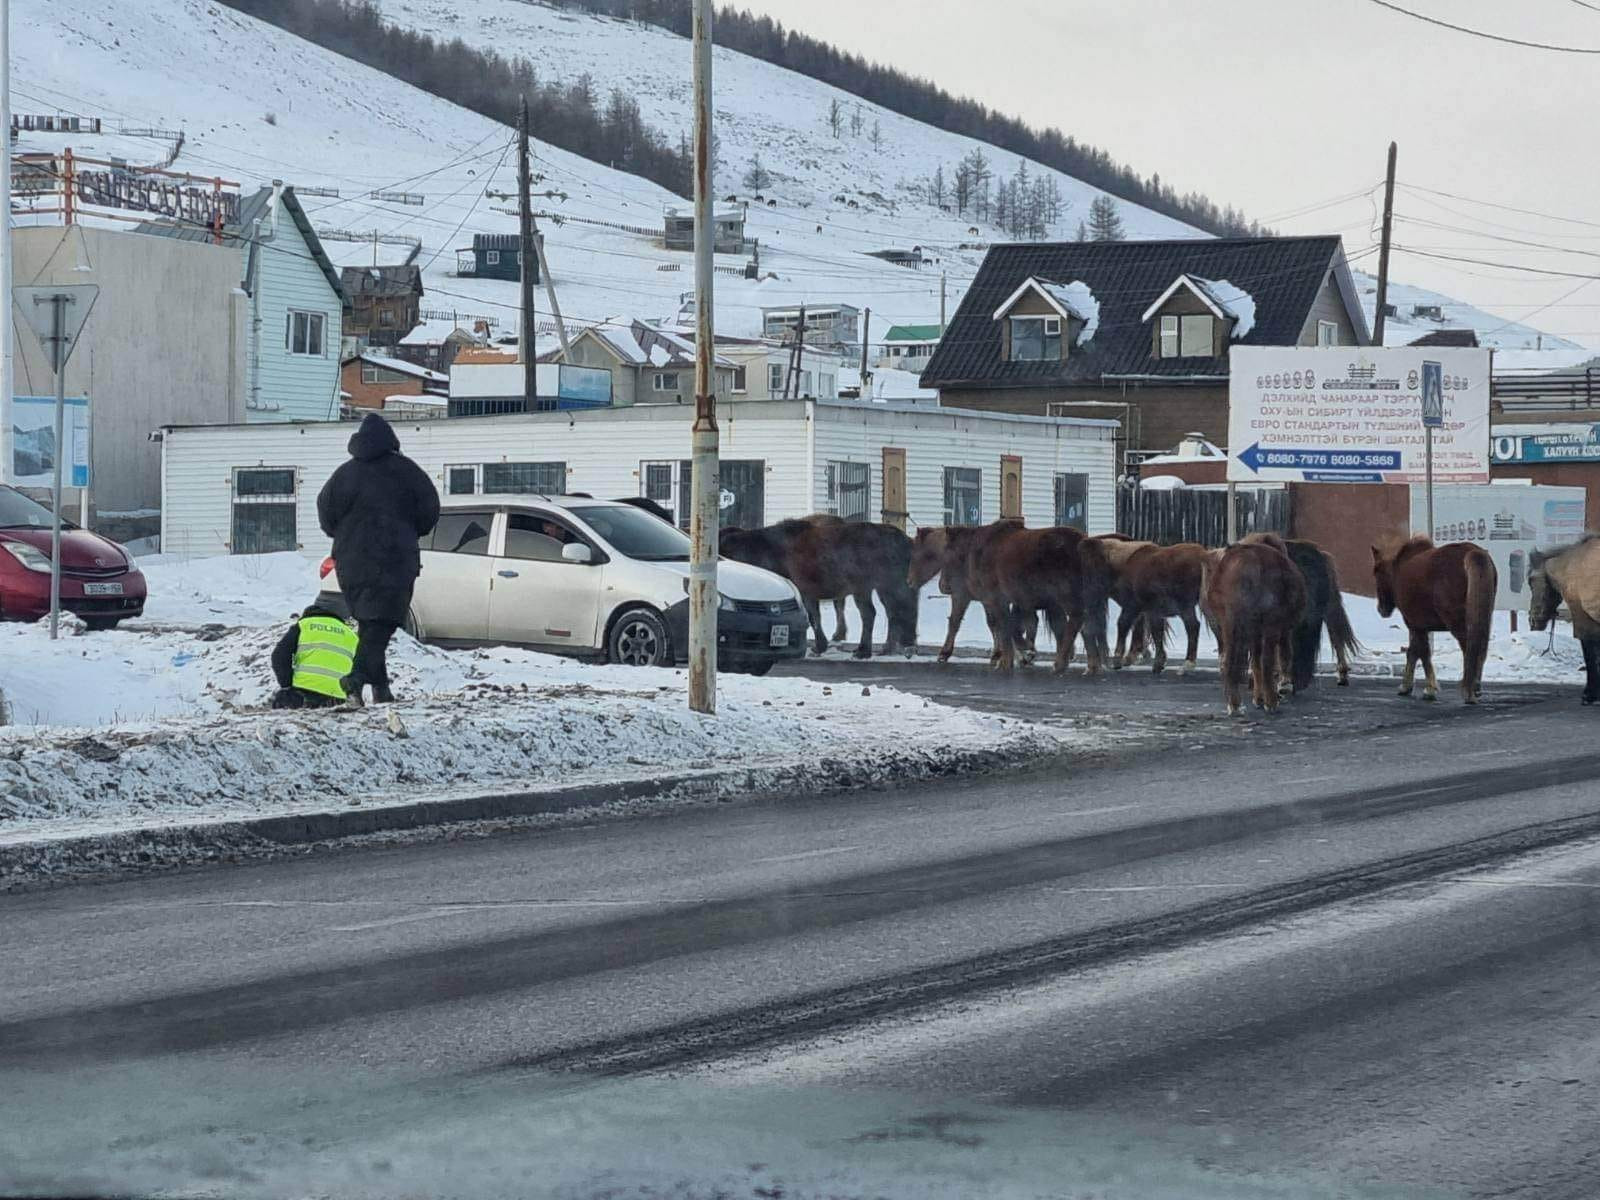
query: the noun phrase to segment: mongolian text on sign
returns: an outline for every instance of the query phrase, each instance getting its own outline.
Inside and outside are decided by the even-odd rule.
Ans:
[[[1491,460],[1496,463],[1600,462],[1600,425],[1577,425],[1562,429],[1550,429],[1546,432],[1506,434],[1496,432],[1491,442]]]
[[[1381,483],[1422,483],[1425,475],[1426,435],[1422,421],[1424,372],[1437,367],[1440,420],[1433,434],[1434,480],[1452,483],[1485,483],[1489,475],[1489,352],[1483,349],[1453,348],[1373,347],[1315,348],[1234,346],[1230,354],[1229,481]]]

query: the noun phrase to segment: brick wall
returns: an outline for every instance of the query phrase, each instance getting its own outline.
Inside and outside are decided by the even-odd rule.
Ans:
[[[1370,546],[1409,535],[1409,486],[1396,484],[1290,484],[1291,536],[1316,542],[1335,559],[1342,590],[1367,596],[1374,594]]]
[[[357,359],[344,364],[341,373],[341,389],[350,394],[350,404],[355,407],[381,411],[385,397],[399,395],[423,395],[423,381],[415,377],[408,376],[370,384],[362,382],[361,361]]]

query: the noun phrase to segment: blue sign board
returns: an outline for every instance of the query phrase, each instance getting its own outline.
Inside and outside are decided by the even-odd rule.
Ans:
[[[1368,450],[1347,451],[1304,448],[1278,448],[1262,449],[1258,441],[1239,453],[1237,458],[1253,471],[1258,472],[1265,468],[1328,472],[1374,472],[1398,470],[1401,464],[1400,451]]]
[[[1498,463],[1600,462],[1600,425],[1584,427],[1578,426],[1565,431],[1530,434],[1496,434],[1490,439],[1491,462]]]
[[[1444,398],[1443,371],[1442,362],[1425,360],[1421,365],[1421,396],[1422,422],[1425,427],[1437,428],[1442,427]]]
[[[23,487],[48,487],[52,485],[55,454],[55,397],[16,395],[12,404],[12,460],[9,482]],[[90,482],[89,443],[89,402],[86,396],[69,396],[65,398],[63,422],[67,454],[63,461],[63,484],[75,488],[85,488]]]

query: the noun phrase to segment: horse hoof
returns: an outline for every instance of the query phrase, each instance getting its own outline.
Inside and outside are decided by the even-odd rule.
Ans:
[[[872,653],[870,650],[858,649],[852,653],[852,657],[857,660],[866,660],[872,658]]]
[[[1410,687],[1402,687],[1397,690],[1397,695],[1401,697],[1410,697],[1414,690]]]
[[[1430,690],[1424,690],[1422,697],[1423,701],[1428,702],[1435,702],[1437,699],[1437,693]]]
[[[1600,698],[1600,696],[1593,695],[1586,692],[1581,697],[1581,703],[1585,706],[1590,706],[1595,704]]]
[[[1186,660],[1180,668],[1180,674],[1187,675],[1193,672],[1197,669],[1197,663],[1193,660]]]
[[[1349,687],[1349,678],[1348,674],[1342,673],[1337,677],[1337,686],[1344,687]]]
[[[1241,709],[1239,705],[1230,704],[1226,706],[1228,716],[1233,717],[1237,717],[1241,715]]]

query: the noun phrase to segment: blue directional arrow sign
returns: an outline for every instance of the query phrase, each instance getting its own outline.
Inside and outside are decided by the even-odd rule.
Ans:
[[[1258,441],[1239,453],[1238,459],[1257,474],[1264,469],[1281,469],[1326,472],[1367,472],[1400,470],[1402,453],[1396,451],[1300,449],[1296,448],[1262,448]]]

